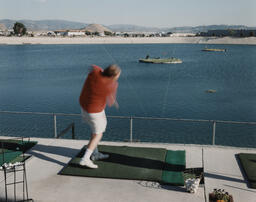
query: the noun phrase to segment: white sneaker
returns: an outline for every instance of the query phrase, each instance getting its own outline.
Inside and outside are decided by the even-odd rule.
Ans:
[[[79,163],[81,166],[84,166],[95,169],[96,168],[98,168],[98,165],[94,164],[90,159],[84,159],[82,158]]]

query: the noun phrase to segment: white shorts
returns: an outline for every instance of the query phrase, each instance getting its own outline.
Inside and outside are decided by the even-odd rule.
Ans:
[[[105,132],[107,124],[107,118],[106,120],[105,110],[102,111],[98,113],[88,113],[84,110],[81,107],[81,112],[82,118],[90,127],[93,135],[94,134],[100,134]]]

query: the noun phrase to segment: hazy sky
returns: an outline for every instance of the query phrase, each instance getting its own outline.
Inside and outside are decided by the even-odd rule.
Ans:
[[[60,19],[88,23],[96,23],[105,25],[120,24],[129,24],[160,27],[189,26],[221,24],[256,26],[256,0],[0,0],[0,19],[13,19],[17,20],[22,19],[40,20],[45,19]]]

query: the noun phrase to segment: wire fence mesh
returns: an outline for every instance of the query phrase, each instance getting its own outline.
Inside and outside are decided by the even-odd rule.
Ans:
[[[143,142],[166,143],[191,144],[197,144],[212,145],[210,144],[243,147],[256,147],[256,122],[243,122],[208,120],[176,119],[170,118],[137,117],[107,116],[108,125],[103,137],[103,141],[126,141]],[[0,135],[3,136],[53,138],[55,137],[55,129],[58,135],[72,123],[75,125],[75,139],[89,139],[91,135],[89,126],[84,122],[79,114],[47,113],[25,112],[10,112],[0,111]],[[70,139],[72,138],[71,129],[61,138]],[[56,126],[54,123],[54,115],[56,118]],[[214,131],[214,121],[216,123],[216,127]]]

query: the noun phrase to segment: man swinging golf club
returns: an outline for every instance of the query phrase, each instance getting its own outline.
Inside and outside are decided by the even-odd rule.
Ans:
[[[109,155],[98,152],[97,146],[101,139],[106,128],[107,122],[105,111],[106,103],[109,107],[113,105],[118,108],[118,104],[116,100],[116,92],[118,87],[118,83],[117,81],[119,77],[121,72],[120,68],[117,65],[113,64],[103,70],[103,69],[95,65],[91,66],[94,67],[88,75],[81,92],[79,100],[81,108],[81,112],[83,120],[90,126],[92,133],[91,138],[88,145],[84,155],[80,161],[80,165],[85,166],[91,168],[98,168],[98,166],[91,161],[108,158]]]

